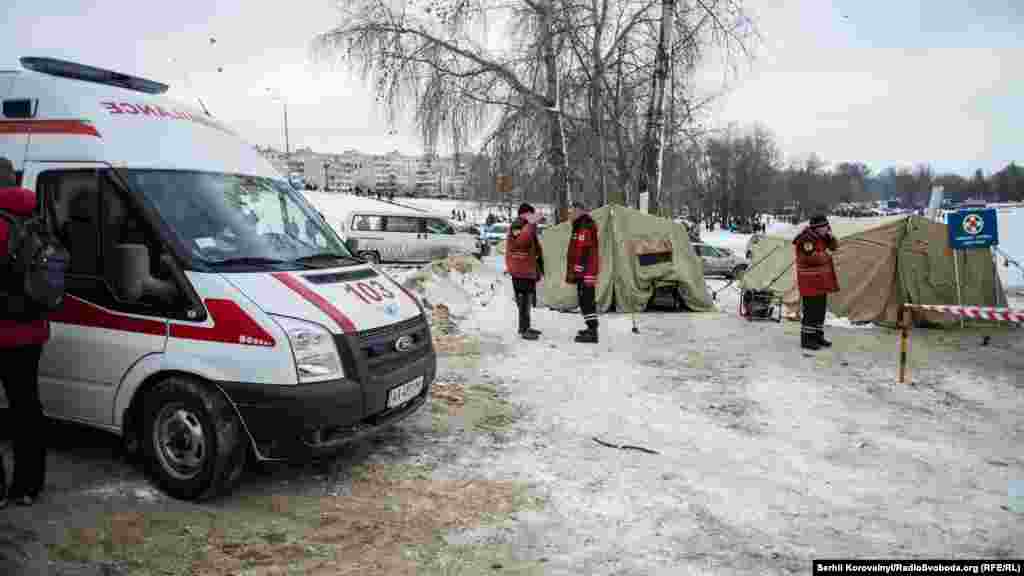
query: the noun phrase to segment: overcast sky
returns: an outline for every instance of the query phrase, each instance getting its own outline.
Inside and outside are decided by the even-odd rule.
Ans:
[[[710,64],[700,77],[702,88],[713,92],[727,83],[729,89],[712,111],[713,125],[762,123],[774,132],[786,157],[798,159],[814,152],[827,161],[863,161],[877,171],[887,166],[931,162],[935,170],[969,174],[979,167],[989,174],[1012,160],[1023,162],[1024,124],[1024,1],[1014,0],[744,0],[764,37],[753,61],[741,63],[736,75],[726,75]],[[308,62],[309,40],[338,21],[333,1],[315,0],[270,3],[235,0],[181,0],[175,3],[113,0],[6,0],[5,19],[0,25],[0,68],[16,67],[19,55],[59,57],[168,82],[174,95],[185,100],[200,95],[213,114],[238,129],[250,142],[283,148],[282,107],[266,94],[269,87],[287,98],[291,144],[335,153],[350,148],[380,154],[396,149],[412,155],[422,151],[414,132],[405,128],[391,135],[369,89],[359,79]]]

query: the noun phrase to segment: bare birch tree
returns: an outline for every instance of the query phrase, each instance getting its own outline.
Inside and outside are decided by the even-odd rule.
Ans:
[[[565,133],[560,109],[558,21],[556,0],[521,0],[511,3],[498,0],[353,0],[341,3],[341,24],[314,39],[314,51],[318,56],[354,65],[364,78],[372,81],[379,100],[387,107],[390,121],[399,118],[410,104],[414,109],[413,116],[425,143],[432,147],[440,138],[448,138],[456,151],[474,137],[492,130],[543,121],[547,126],[547,160],[552,172],[550,184],[560,208],[568,207],[568,163],[565,146]],[[490,40],[500,28],[502,41],[497,44]]]

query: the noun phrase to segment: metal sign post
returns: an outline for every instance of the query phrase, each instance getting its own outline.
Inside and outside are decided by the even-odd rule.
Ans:
[[[947,214],[948,244],[953,253],[958,305],[963,307],[961,284],[959,272],[959,259],[960,251],[990,247],[999,243],[997,211],[993,208],[974,208],[961,210]],[[964,328],[964,320],[961,316],[961,328]]]
[[[959,274],[959,268],[958,264],[960,251],[954,248],[953,253],[954,261],[955,281],[957,296],[957,305],[962,307],[963,303],[962,301],[961,284]],[[965,326],[965,321],[962,316],[960,319],[960,326],[962,330]]]

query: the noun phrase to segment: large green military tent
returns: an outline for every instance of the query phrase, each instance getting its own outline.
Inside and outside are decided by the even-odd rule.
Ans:
[[[600,247],[600,271],[596,293],[597,311],[606,312],[614,305],[619,312],[644,311],[654,292],[655,284],[676,283],[683,302],[689,310],[704,311],[713,310],[712,299],[704,282],[703,267],[690,242],[685,225],[622,206],[608,205],[590,212],[598,228]],[[543,304],[551,308],[567,310],[578,306],[576,287],[565,282],[566,256],[571,230],[571,223],[565,222],[545,230],[541,239],[546,272],[540,292]]]
[[[953,305],[958,303],[953,253],[947,249],[947,225],[916,216],[899,216],[866,225],[838,220],[831,225],[839,243],[834,259],[840,291],[829,296],[829,310],[834,314],[857,322],[896,323],[899,305],[906,303]],[[800,300],[796,282],[792,234],[780,236],[767,236],[754,246],[751,267],[742,278],[741,288],[771,290],[783,299],[786,317],[799,318]],[[988,249],[958,251],[961,302],[965,305],[1005,306],[1005,295]],[[953,319],[937,313],[917,315],[933,323],[950,324]]]

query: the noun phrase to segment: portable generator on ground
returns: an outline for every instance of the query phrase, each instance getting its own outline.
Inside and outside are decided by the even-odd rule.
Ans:
[[[782,299],[770,290],[757,290],[747,289],[742,291],[739,309],[740,315],[750,321],[773,321],[782,323]]]

